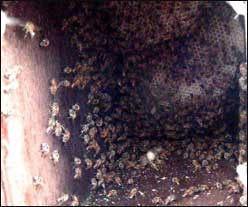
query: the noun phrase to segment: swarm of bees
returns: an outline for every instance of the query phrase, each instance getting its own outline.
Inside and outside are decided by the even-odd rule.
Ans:
[[[136,181],[134,176],[125,180],[122,175],[124,170],[138,172],[151,168],[155,173],[162,172],[164,164],[172,157],[176,156],[185,161],[190,160],[190,166],[194,174],[204,170],[208,173],[212,173],[218,169],[220,160],[236,161],[239,154],[239,149],[234,143],[233,121],[228,119],[237,105],[237,98],[234,92],[237,88],[233,87],[235,70],[234,65],[240,61],[243,52],[236,41],[227,34],[232,28],[227,23],[226,16],[231,15],[225,7],[223,12],[218,3],[186,3],[184,7],[180,2],[172,3],[163,2],[155,3],[123,2],[105,1],[98,4],[96,12],[92,3],[75,3],[74,8],[81,7],[80,14],[76,12],[72,17],[64,20],[63,30],[71,35],[71,43],[76,47],[80,60],[72,66],[62,68],[63,80],[52,79],[49,88],[52,97],[57,98],[62,89],[76,91],[88,99],[84,102],[76,101],[65,110],[68,121],[72,123],[81,122],[80,135],[84,147],[82,157],[74,157],[73,162],[73,179],[79,179],[82,175],[82,169],[94,172],[90,179],[92,192],[103,191],[105,196],[110,199],[114,199],[120,193],[113,186],[122,187],[125,183],[129,186],[125,194],[129,199],[133,199],[139,195],[139,189],[133,186]],[[63,115],[59,109],[60,105],[54,102],[51,107],[51,117],[48,122],[47,133],[60,137],[63,143],[67,143],[71,137],[71,133],[60,120]],[[201,192],[210,190],[207,185],[197,185],[185,190],[182,197],[192,196]],[[188,12],[189,17],[187,21],[193,23],[199,14],[204,14],[200,22],[189,26],[184,25],[180,15],[181,9]],[[177,198],[174,194],[166,198],[155,197],[151,200],[153,204],[163,204],[168,205]],[[169,24],[166,17],[159,11],[163,8],[168,10],[169,16],[173,14],[177,16],[173,25]],[[222,35],[209,34],[209,30],[221,27],[227,28]],[[177,177],[172,177],[172,183],[180,187],[182,181]],[[230,54],[230,45],[236,45],[236,55]],[[59,155],[54,150],[52,160],[56,163],[59,159]],[[192,4],[197,11],[194,16],[189,15]],[[246,85],[245,78],[239,81],[241,89]],[[149,15],[154,9],[158,12],[156,17]],[[228,191],[236,193],[235,187],[230,187]],[[110,18],[107,26],[105,20],[109,16],[116,18]],[[231,23],[238,31],[239,26],[232,22]],[[245,69],[241,68],[240,72],[244,74]],[[240,119],[246,120],[243,114]],[[158,26],[152,30],[154,24]],[[108,31],[106,36],[103,31]],[[217,188],[222,189],[219,184]],[[219,15],[224,13],[229,15]],[[138,18],[144,14],[143,18]]]

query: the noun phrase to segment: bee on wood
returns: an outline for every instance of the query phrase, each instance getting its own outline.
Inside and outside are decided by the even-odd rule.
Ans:
[[[82,162],[80,158],[76,157],[74,157],[74,165],[77,166],[81,165]]]
[[[52,132],[54,129],[56,125],[56,121],[54,117],[50,117],[52,118],[49,118],[48,123],[48,128],[46,130],[47,135],[48,134],[52,133]]]
[[[54,102],[51,107],[52,118],[53,117],[58,116],[59,112],[59,108],[60,110],[59,105],[57,102]]]
[[[48,144],[46,143],[41,143],[40,147],[41,155],[42,157],[46,157],[49,153],[50,152],[50,148]]]
[[[72,178],[76,179],[80,179],[82,175],[82,169],[80,167],[76,167],[74,170],[74,177]]]
[[[44,183],[43,178],[40,176],[34,176],[33,179],[33,184],[36,189],[39,189],[43,187]]]
[[[80,201],[78,196],[74,195],[71,196],[72,200],[70,204],[70,206],[79,206],[80,205]]]
[[[58,204],[61,205],[68,201],[69,199],[69,194],[64,194],[60,196],[57,200]]]
[[[54,129],[55,136],[60,137],[61,136],[63,131],[63,127],[62,124],[61,124],[57,121],[56,120],[55,131]]]
[[[32,22],[28,21],[24,26],[23,30],[25,31],[25,35],[24,37],[25,39],[28,35],[29,34],[32,39],[35,35],[37,33],[41,31],[41,28],[36,25]]]
[[[54,165],[58,163],[59,161],[60,156],[58,150],[54,150],[51,155],[50,159],[52,160]]]
[[[50,84],[50,88],[49,86],[50,92],[52,95],[56,95],[56,93],[59,87],[58,82],[57,83],[56,79],[52,78],[54,79],[51,79]]]
[[[67,129],[65,129],[62,137],[62,142],[65,143],[69,141],[71,137],[70,131]]]
[[[133,188],[129,193],[128,196],[131,200],[132,199],[137,196],[138,190],[137,188]]]

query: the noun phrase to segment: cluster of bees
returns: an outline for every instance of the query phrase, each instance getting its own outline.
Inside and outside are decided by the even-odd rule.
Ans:
[[[10,68],[3,68],[3,70],[1,74],[2,85],[1,90],[1,94],[2,94],[4,98],[1,100],[2,106],[1,110],[1,114],[5,116],[9,116],[13,114],[14,108],[13,103],[9,100],[11,100],[11,92],[19,88],[19,84],[18,77],[23,69],[23,68],[21,65],[17,64]]]
[[[24,38],[28,38],[26,37],[30,36],[30,38],[34,38],[36,34],[37,36],[38,34],[40,41],[39,45],[41,48],[45,48],[49,46],[50,44],[50,43],[49,39],[45,37],[43,33],[41,28],[37,25],[34,23],[30,21],[27,21],[23,26],[23,30],[25,33],[25,34]]]
[[[240,144],[239,148],[240,152],[239,163],[242,163],[247,162],[247,98],[247,65],[245,64],[241,64],[240,67],[240,77],[239,81],[240,91],[239,97],[240,97],[239,119],[239,130],[240,128],[239,134]]]
[[[194,21],[198,14],[191,16],[189,8],[200,8],[205,16],[200,24],[203,27],[209,24],[209,17],[214,14],[205,6],[200,6],[199,2],[192,7],[188,3],[183,7],[181,3],[151,2],[141,4],[137,1],[106,1],[102,2],[77,2],[69,8],[75,13],[72,17],[64,20],[62,30],[71,35],[71,42],[77,49],[80,60],[73,66],[68,66],[63,69],[63,80],[51,79],[50,92],[55,98],[63,88],[74,90],[87,96],[87,103],[80,102],[73,104],[67,111],[66,117],[73,123],[77,118],[82,109],[86,112],[80,117],[81,121],[80,133],[85,150],[81,157],[74,157],[73,171],[75,180],[82,178],[82,168],[94,172],[90,181],[92,192],[102,191],[107,198],[115,198],[118,194],[118,188],[125,185],[132,186],[135,181],[135,175],[127,179],[122,177],[125,170],[140,171],[150,167],[157,171],[161,171],[165,162],[175,155],[187,160],[192,160],[192,171],[198,172],[203,169],[210,173],[219,168],[218,162],[223,159],[236,161],[239,153],[238,148],[232,143],[235,139],[233,132],[228,133],[229,126],[235,123],[227,116],[234,112],[237,105],[234,91],[236,87],[224,85],[226,80],[231,78],[222,73],[223,68],[218,62],[218,57],[212,57],[212,53],[218,54],[218,48],[215,44],[212,48],[209,39],[204,35],[208,28],[197,27],[201,32],[199,38],[191,31],[185,34],[185,28],[180,20],[180,7],[187,13],[189,19]],[[51,104],[51,116],[48,122],[47,133],[60,137],[63,143],[70,142],[71,132],[57,119],[61,112],[58,101]],[[206,97],[198,96],[193,93],[189,93],[187,102],[176,94],[181,90],[177,82],[185,83],[186,88],[203,77],[200,86]],[[170,31],[170,25],[166,25],[160,13],[161,8],[166,9],[171,13],[175,10],[177,15],[175,19],[177,26]],[[206,66],[190,54],[203,48],[208,49],[207,58],[212,61]],[[203,184],[185,190],[181,197],[190,196],[210,189]],[[177,199],[173,194],[166,198],[154,197],[152,204],[169,204]],[[126,189],[127,197],[131,199],[144,194],[136,187],[130,189]],[[218,88],[223,91],[220,95],[209,98],[212,92],[203,85],[209,84],[210,88]],[[66,194],[59,199],[59,203],[68,201],[70,196]],[[214,75],[221,76],[220,80],[214,79],[208,84],[207,79]],[[171,181],[176,185],[180,185],[180,180],[176,176]],[[193,41],[202,43],[195,47],[188,47]],[[226,18],[217,13],[219,19]],[[177,38],[183,34],[185,38]],[[194,61],[186,61],[185,57],[189,59]],[[53,161],[58,161],[55,155]],[[76,8],[80,8],[79,15]],[[156,24],[161,21],[161,26]],[[165,30],[161,31],[163,25]]]
[[[243,188],[243,194],[240,198],[240,202],[243,206],[247,206],[247,185],[246,187],[247,179],[247,129],[247,64],[241,64],[239,70],[240,68],[239,88],[240,88],[239,93],[240,102],[239,113],[239,138],[240,142],[239,147],[239,164],[245,168],[242,173],[237,171],[241,184]]]

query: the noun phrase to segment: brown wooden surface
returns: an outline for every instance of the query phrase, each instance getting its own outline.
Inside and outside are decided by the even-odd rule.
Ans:
[[[6,118],[1,115],[1,196],[1,205],[54,205],[61,192],[71,192],[73,190],[69,184],[71,167],[69,167],[68,157],[65,157],[57,140],[53,136],[48,136],[45,132],[49,115],[49,105],[53,101],[48,89],[49,81],[52,77],[58,77],[60,69],[71,62],[75,58],[69,47],[65,44],[64,37],[60,35],[58,22],[63,19],[58,15],[62,10],[54,8],[48,11],[40,2],[33,3],[29,1],[21,1],[16,4],[10,5],[7,11],[10,16],[17,17],[23,21],[31,21],[41,26],[50,41],[50,46],[46,48],[39,48],[39,40],[37,36],[32,40],[29,36],[24,40],[24,31],[19,27],[7,27],[1,49],[1,64],[2,72],[11,70],[14,65],[19,64],[24,68],[18,78],[19,88],[6,95],[2,94],[2,99],[10,98],[10,102],[14,104],[14,114]],[[53,166],[49,158],[42,158],[39,149],[42,142],[48,142],[52,151],[57,149],[61,152],[62,158],[57,166]],[[35,189],[32,182],[32,177],[39,175],[44,179],[45,184],[43,188],[39,190]]]

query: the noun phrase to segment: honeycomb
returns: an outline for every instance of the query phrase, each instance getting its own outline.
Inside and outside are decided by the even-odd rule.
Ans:
[[[209,99],[223,95],[228,87],[229,87],[233,84],[232,80],[237,72],[237,66],[240,62],[244,53],[244,31],[238,20],[234,20],[235,13],[230,10],[227,6],[221,6],[217,4],[213,9],[211,16],[206,22],[195,30],[193,34],[187,34],[190,38],[182,36],[181,45],[175,51],[173,55],[177,56],[176,61],[169,65],[167,65],[166,71],[180,71],[181,76],[177,81],[181,82],[179,87],[174,84],[170,84],[166,80],[161,72],[154,73],[154,76],[162,76],[160,77],[153,77],[151,84],[150,91],[156,91],[151,94],[163,94],[158,92],[159,88],[169,90],[176,91],[179,100],[181,100],[181,104],[191,103],[189,99],[192,96],[201,96]],[[174,12],[177,17],[177,11],[182,14],[180,20],[186,14],[178,9]],[[190,3],[195,6],[193,7],[191,12],[195,11],[194,8],[198,8],[198,3]],[[208,98],[207,96],[210,89],[213,91]],[[178,51],[183,51],[182,57]],[[177,4],[180,8],[180,2],[175,3]],[[210,3],[205,7],[211,7]],[[194,81],[188,82],[189,78]],[[170,24],[170,20],[165,24]],[[215,85],[218,87],[213,87]]]

